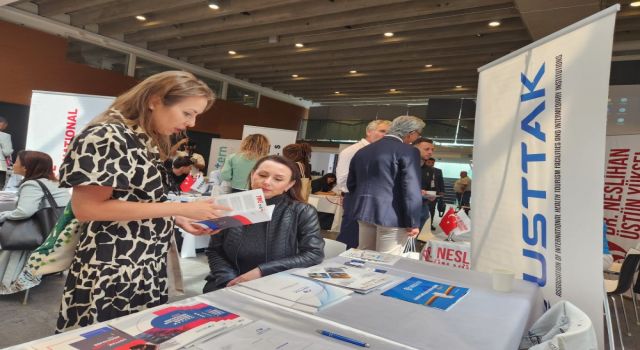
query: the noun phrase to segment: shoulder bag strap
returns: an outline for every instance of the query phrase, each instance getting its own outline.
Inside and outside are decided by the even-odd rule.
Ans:
[[[296,163],[298,166],[301,174],[301,178],[306,178],[305,170],[304,169],[304,165],[300,162],[296,162]]]
[[[50,204],[51,208],[56,208],[58,207],[56,202],[52,195],[46,186],[40,180],[34,179],[40,186],[44,194],[42,201],[46,198]]]

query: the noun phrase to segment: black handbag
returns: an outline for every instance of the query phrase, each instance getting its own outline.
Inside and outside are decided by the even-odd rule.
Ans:
[[[41,201],[39,210],[30,218],[19,220],[6,220],[0,228],[0,249],[5,250],[33,250],[42,244],[49,233],[54,227],[58,219],[64,210],[64,207],[58,207],[52,195],[43,183],[38,180],[34,180],[39,184],[43,191],[44,195]],[[45,208],[45,198],[49,203],[50,207]]]

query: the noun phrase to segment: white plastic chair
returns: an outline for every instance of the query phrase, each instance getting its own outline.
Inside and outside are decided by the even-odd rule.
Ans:
[[[324,259],[328,259],[337,256],[343,252],[346,251],[347,245],[344,243],[340,242],[330,239],[324,238],[325,245],[324,248]]]
[[[592,322],[584,312],[568,301],[560,301],[542,315],[534,324],[531,329],[523,339],[519,349],[540,350],[596,350],[598,345],[595,331]]]

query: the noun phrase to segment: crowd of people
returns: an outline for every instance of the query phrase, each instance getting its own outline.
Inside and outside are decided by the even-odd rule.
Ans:
[[[316,208],[306,203],[309,193],[342,196],[343,214],[339,240],[350,246],[400,255],[407,240],[416,236],[429,217],[433,217],[436,202],[445,192],[441,170],[434,167],[434,141],[420,136],[426,124],[415,116],[399,116],[392,121],[376,120],[368,124],[365,137],[339,154],[336,172],[311,180],[311,145],[304,143],[290,144],[283,148],[283,156],[269,155],[270,143],[265,135],[255,134],[243,138],[238,152],[228,156],[221,170],[221,179],[230,182],[233,193],[257,188],[263,191],[268,205],[275,205],[271,221],[217,231],[202,228],[192,222],[222,217],[231,209],[217,204],[210,198],[186,202],[169,202],[168,192],[180,192],[180,185],[187,176],[200,173],[205,169],[204,159],[187,138],[171,139],[194,125],[198,117],[213,105],[214,95],[207,85],[188,72],[168,71],[151,76],[115,99],[109,108],[89,123],[73,140],[56,176],[52,172],[52,159],[44,153],[27,151],[19,152],[13,171],[24,176],[18,192],[18,203],[14,210],[0,213],[0,220],[26,218],[34,214],[44,194],[33,180],[43,181],[60,206],[69,205],[82,227],[61,298],[61,306],[56,328],[58,332],[116,318],[167,302],[169,285],[167,257],[174,240],[175,226],[193,235],[211,235],[207,253],[210,269],[203,292],[208,292],[292,268],[313,266],[324,259],[324,242]],[[460,206],[467,208],[471,181],[462,179],[457,187],[461,191]],[[12,147],[3,141],[4,133],[0,131],[0,153],[11,155]],[[29,252],[20,252],[18,258],[24,261]],[[11,291],[11,286],[0,285],[0,291]],[[6,120],[0,119],[0,130],[6,126]],[[0,250],[0,254],[17,253]]]

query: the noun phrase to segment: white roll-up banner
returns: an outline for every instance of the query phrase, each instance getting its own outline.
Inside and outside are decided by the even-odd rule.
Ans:
[[[615,5],[491,63],[480,68],[474,142],[474,173],[471,208],[473,238],[472,242],[471,269],[489,272],[498,269],[513,270],[517,277],[539,285],[547,307],[561,299],[570,301],[588,314],[596,330],[601,348],[603,348],[603,284],[602,263],[603,241],[603,190],[607,101],[615,16],[620,6]]]
[[[610,251],[616,260],[622,260],[629,249],[636,247],[640,244],[640,135],[607,136],[604,191],[604,214]]]
[[[247,136],[253,134],[261,134],[265,135],[268,139],[270,143],[270,150],[269,154],[274,155],[282,155],[282,149],[287,145],[296,143],[297,135],[297,131],[293,130],[290,130],[273,128],[245,125],[243,131],[242,137],[243,139]]]
[[[26,149],[44,152],[52,156],[54,167],[56,172],[62,161],[70,143],[77,133],[83,129],[86,124],[109,107],[115,98],[113,97],[77,94],[45,91],[33,91],[31,101],[26,142]]]

